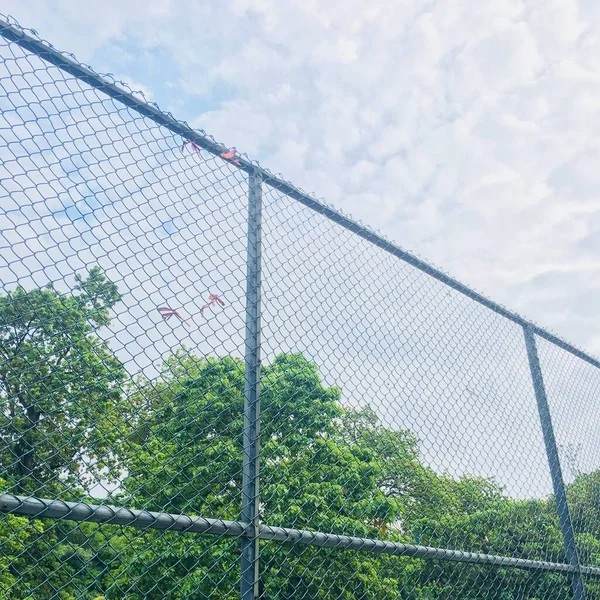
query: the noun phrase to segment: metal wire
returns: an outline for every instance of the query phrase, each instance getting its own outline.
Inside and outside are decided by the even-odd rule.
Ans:
[[[182,598],[465,599],[600,598],[599,460],[596,430],[600,362],[476,292],[206,135],[173,118],[131,91],[54,48],[13,21],[0,20],[0,458],[0,597],[17,600]]]

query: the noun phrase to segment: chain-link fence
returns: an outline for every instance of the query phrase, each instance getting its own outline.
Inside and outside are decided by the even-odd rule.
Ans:
[[[0,281],[0,597],[20,600],[255,599],[520,599],[600,598],[600,446],[598,442],[600,363],[549,333],[492,302],[167,113],[5,19],[0,22]]]

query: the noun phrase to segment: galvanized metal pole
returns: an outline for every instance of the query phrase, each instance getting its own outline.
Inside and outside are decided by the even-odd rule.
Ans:
[[[586,595],[580,572],[580,568],[573,528],[568,505],[566,493],[552,421],[546,393],[533,329],[525,325],[524,332],[527,352],[534,388],[545,446],[548,459],[561,529],[568,563],[576,569],[571,575],[571,586],[575,600],[585,600]]]
[[[247,243],[247,280],[246,305],[245,362],[244,427],[243,436],[242,521],[250,526],[253,536],[241,538],[242,551],[241,560],[241,600],[256,600],[259,596],[259,516],[259,447],[260,425],[260,333],[261,246],[262,180],[259,172],[254,171],[249,174],[248,226]]]

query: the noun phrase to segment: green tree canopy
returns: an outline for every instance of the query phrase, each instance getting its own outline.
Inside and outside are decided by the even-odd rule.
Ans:
[[[115,465],[114,456],[122,434],[120,411],[124,411],[121,386],[125,375],[124,367],[98,335],[98,329],[109,324],[111,310],[120,298],[117,287],[103,275],[99,267],[93,267],[85,277],[77,276],[72,294],[61,294],[50,285],[42,289],[25,290],[21,287],[0,297],[0,476],[8,481],[9,488],[20,493],[50,494],[59,487],[65,490]]]
[[[420,461],[417,439],[410,430],[385,427],[371,408],[343,408],[339,389],[323,385],[316,366],[300,354],[282,354],[262,370],[261,517],[269,524],[546,560],[561,560],[561,536],[551,500],[513,502],[494,481],[473,477],[454,478],[436,473]],[[229,357],[201,358],[181,351],[167,361],[160,382],[139,382],[139,405],[145,405],[131,442],[122,499],[124,503],[149,509],[234,519],[240,519],[244,369],[243,361]],[[264,542],[261,546],[264,582],[268,599],[286,600],[299,597],[352,599],[501,598],[505,600],[542,597],[549,590],[568,598],[568,582],[565,577],[460,565]],[[134,600],[150,597],[188,598],[193,597],[237,598],[239,542],[172,533],[144,532],[129,538],[107,597]]]
[[[416,439],[407,431],[377,433],[377,419],[372,410],[342,410],[338,388],[324,386],[316,366],[300,354],[282,354],[263,369],[261,399],[261,453],[262,519],[269,523],[365,536],[400,534],[391,526],[402,520],[415,502],[411,495],[413,480],[420,479],[423,469],[418,460]],[[140,401],[147,407],[132,438],[123,495],[128,504],[154,510],[198,514],[235,520],[240,519],[244,374],[243,361],[227,357],[206,359],[180,353],[168,360],[160,383],[140,384]],[[130,545],[129,561],[123,561],[118,596],[129,599],[142,598],[152,587],[173,598],[185,598],[191,581],[195,581],[199,596],[215,592],[210,568],[224,556],[235,565],[239,545],[202,538],[174,539],[172,535],[147,532]],[[347,577],[365,598],[389,597],[394,585],[383,572],[379,578],[372,576],[388,559],[364,556],[353,559],[347,554],[328,553],[331,568],[317,577],[314,548],[293,549],[296,560],[279,564],[268,579],[268,588],[288,589],[284,597],[316,591],[319,578],[327,583],[322,590],[348,587]],[[228,573],[219,581],[220,598],[237,588],[235,570]],[[284,550],[274,545],[264,545],[265,562]],[[135,589],[123,596],[126,583],[134,573],[139,577]],[[282,584],[293,575],[297,590]],[[351,564],[363,566],[357,571]]]
[[[183,350],[167,358],[160,377],[151,381],[141,377],[124,391],[125,369],[99,335],[120,297],[116,287],[95,267],[84,277],[77,277],[71,294],[60,294],[52,287],[28,291],[21,287],[0,298],[0,481],[4,489],[52,497],[83,497],[91,482],[112,477],[122,480],[114,500],[127,507],[240,520],[244,375],[244,361],[231,357],[200,357]],[[298,354],[281,354],[263,368],[261,382],[261,519],[267,524],[549,561],[565,561],[554,499],[513,500],[492,480],[471,476],[457,478],[437,473],[421,461],[417,436],[408,429],[383,424],[369,404],[359,408],[344,406],[339,388],[325,385],[315,364]],[[0,593],[16,600],[118,600],[214,598],[232,600],[239,595],[239,539],[35,519],[10,515],[0,521]],[[268,600],[307,598],[346,600],[446,600],[533,600],[570,597],[568,577],[555,574],[421,560],[263,541],[261,545],[263,583]],[[580,554],[586,564],[600,565],[600,531],[597,527],[599,475],[580,475],[567,490]]]

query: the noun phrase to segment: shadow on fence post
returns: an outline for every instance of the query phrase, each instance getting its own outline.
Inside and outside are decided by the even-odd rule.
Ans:
[[[259,597],[259,493],[259,447],[260,425],[260,332],[261,244],[262,191],[260,174],[254,170],[249,176],[247,254],[246,326],[245,337],[245,381],[244,404],[243,457],[242,506],[242,521],[249,524],[249,529],[252,535],[241,539],[242,550],[241,559],[241,600],[254,600]]]
[[[571,519],[567,500],[566,493],[552,421],[544,384],[534,333],[530,326],[523,327],[528,358],[541,425],[552,481],[563,540],[565,546],[567,562],[577,570],[571,574],[571,586],[575,600],[585,600],[586,595],[580,572],[580,567]]]

